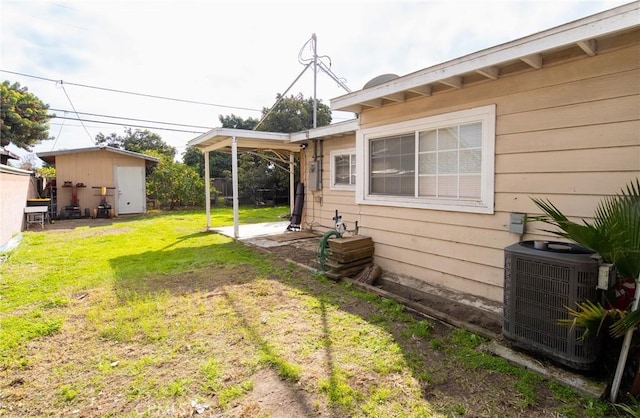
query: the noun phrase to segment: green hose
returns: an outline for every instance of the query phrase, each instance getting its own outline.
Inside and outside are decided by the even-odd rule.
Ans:
[[[319,244],[318,249],[316,256],[320,266],[321,271],[325,271],[325,263],[329,255],[327,251],[329,238],[334,237],[340,238],[343,236],[335,230],[330,230],[324,234]]]

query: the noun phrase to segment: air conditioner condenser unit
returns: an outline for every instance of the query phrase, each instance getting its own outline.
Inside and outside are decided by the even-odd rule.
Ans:
[[[599,355],[599,341],[595,335],[590,335],[583,339],[584,329],[561,325],[558,320],[569,318],[567,307],[576,308],[576,303],[586,301],[597,302],[599,263],[593,256],[593,252],[574,244],[559,242],[544,242],[544,245],[538,245],[539,241],[524,241],[505,247],[503,335],[506,341],[519,348],[543,355],[557,362],[578,370],[588,370],[593,368]]]

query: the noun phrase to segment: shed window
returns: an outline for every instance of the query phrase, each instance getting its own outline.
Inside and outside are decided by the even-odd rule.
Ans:
[[[357,199],[359,203],[486,213],[493,213],[494,151],[495,145],[495,105],[472,109],[429,117],[407,122],[373,128],[361,132],[358,141],[365,163],[361,170],[362,184],[358,188]]]

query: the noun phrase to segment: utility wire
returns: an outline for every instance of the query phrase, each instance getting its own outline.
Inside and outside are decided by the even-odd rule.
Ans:
[[[138,122],[155,123],[159,124],[176,126],[185,127],[198,128],[210,130],[214,128],[211,127],[185,124],[166,122],[151,120],[125,117],[109,115],[84,112],[76,112],[83,115],[94,116],[115,119],[136,121]],[[50,108],[50,110],[58,112],[70,112],[67,110]]]
[[[197,134],[201,134],[205,132],[200,131],[194,131],[178,129],[168,128],[162,128],[150,126],[137,125],[120,123],[95,120],[85,119],[81,119],[78,115],[78,118],[60,117],[59,116],[55,119],[65,119],[70,120],[77,121],[81,122],[84,128],[83,122],[97,123],[102,124],[123,126],[157,130],[162,130],[178,132],[192,133]]]
[[[52,150],[54,149],[61,134],[61,133],[66,121],[64,118],[61,125],[57,136],[51,149]],[[66,115],[66,110],[64,114]]]
[[[60,81],[60,85],[72,108],[76,114],[86,132],[89,137],[90,141],[93,142],[93,138],[84,124],[82,120],[80,120],[80,117],[67,92],[62,81]]]
[[[243,107],[225,105],[177,98],[135,92],[109,88],[83,84],[70,82],[64,82],[66,84],[81,87],[106,91],[118,93],[165,100],[194,104],[217,107],[258,112],[262,112],[262,110],[258,109]],[[23,73],[0,69],[1,72],[48,81],[62,84],[63,80],[56,80],[39,76],[31,75]]]

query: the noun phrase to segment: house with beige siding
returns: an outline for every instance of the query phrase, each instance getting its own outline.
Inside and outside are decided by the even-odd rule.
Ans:
[[[112,209],[114,215],[134,214],[146,212],[146,168],[156,166],[160,159],[152,156],[106,146],[93,147],[36,153],[38,157],[56,168],[56,176],[53,194],[57,208],[55,212],[65,218],[65,207],[70,206],[76,199],[80,216],[94,216],[98,208],[104,199]]]
[[[592,216],[600,199],[616,192],[640,174],[640,2],[633,3],[405,75],[380,77],[365,88],[330,100],[332,110],[355,112],[357,119],[294,134],[275,134],[284,151],[300,154],[301,180],[306,185],[302,228],[330,230],[337,209],[349,227],[358,222],[360,234],[372,237],[375,248],[375,261],[383,270],[415,286],[425,283],[498,302],[503,298],[504,248],[520,240],[547,239],[535,224],[526,224],[520,233],[519,217],[538,213],[530,197],[548,198],[567,215],[577,218]],[[261,133],[215,128],[188,143],[206,152],[228,146],[236,151],[257,142],[274,149],[275,142],[256,138]]]

